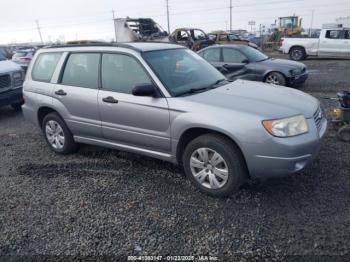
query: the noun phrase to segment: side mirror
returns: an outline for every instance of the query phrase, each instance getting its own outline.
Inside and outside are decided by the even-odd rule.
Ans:
[[[249,62],[249,60],[247,59],[245,59],[241,62],[244,64],[248,64]]]
[[[149,96],[153,97],[156,96],[156,90],[154,85],[149,83],[144,83],[146,84],[139,84],[134,86],[132,90],[132,94],[135,96]]]

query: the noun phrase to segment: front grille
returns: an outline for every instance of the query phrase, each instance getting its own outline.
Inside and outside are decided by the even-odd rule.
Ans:
[[[315,123],[318,130],[319,132],[321,129],[321,128],[323,117],[323,113],[321,108],[320,105],[316,111],[313,116],[314,118]]]
[[[0,75],[0,88],[6,88],[10,87],[11,83],[11,78],[9,74],[5,74],[7,75]]]

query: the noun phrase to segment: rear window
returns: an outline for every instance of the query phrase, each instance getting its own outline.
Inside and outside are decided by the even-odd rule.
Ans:
[[[92,88],[97,89],[98,87],[98,76],[99,66],[100,54],[96,53],[72,53],[69,57],[65,67],[61,83],[65,85],[80,87]]]
[[[326,33],[326,38],[333,39],[338,39],[340,37],[341,31],[339,30],[328,30]]]
[[[36,81],[46,82],[50,82],[58,62],[62,55],[61,51],[60,53],[43,53],[38,56],[35,62],[34,67],[32,71],[32,79]]]

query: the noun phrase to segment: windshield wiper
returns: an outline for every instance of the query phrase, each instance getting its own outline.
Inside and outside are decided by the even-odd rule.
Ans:
[[[208,90],[208,88],[206,87],[202,88],[192,88],[183,92],[180,93],[176,95],[176,97],[185,95],[190,94],[192,94],[202,92]]]
[[[215,83],[210,86],[210,88],[214,88],[218,87],[219,84],[226,81],[229,82],[229,79],[228,81],[225,77],[224,79],[220,79],[215,82]]]
[[[226,79],[220,79],[218,80],[212,84],[206,87],[198,88],[192,88],[183,92],[180,93],[176,95],[176,97],[186,95],[197,93],[203,92],[212,89],[217,88],[219,84],[225,81],[229,81],[228,82],[230,81]]]

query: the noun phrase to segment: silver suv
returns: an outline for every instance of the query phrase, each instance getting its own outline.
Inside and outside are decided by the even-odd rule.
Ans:
[[[149,43],[131,43],[112,46],[82,46],[54,48],[44,48],[37,52],[29,68],[24,85],[24,102],[23,111],[26,118],[40,127],[48,144],[53,151],[62,154],[74,152],[77,148],[77,142],[113,148],[138,153],[183,165],[188,178],[202,191],[214,196],[226,196],[237,190],[248,177],[262,178],[283,176],[302,170],[316,156],[326,130],[327,122],[323,115],[318,100],[302,92],[287,88],[276,88],[268,84],[240,80],[230,82],[210,64],[193,52],[183,47],[171,44]]]

